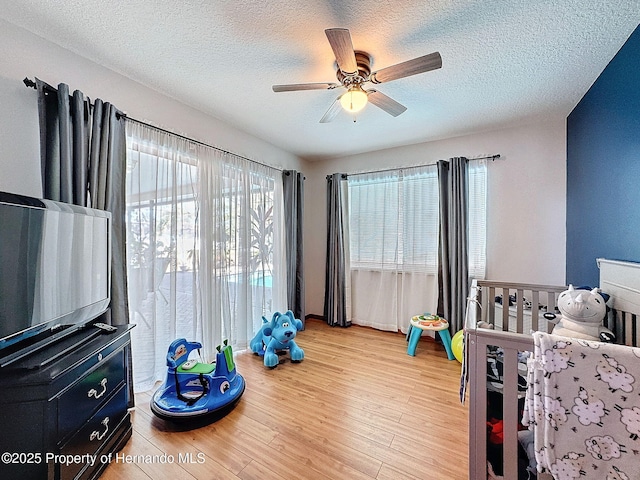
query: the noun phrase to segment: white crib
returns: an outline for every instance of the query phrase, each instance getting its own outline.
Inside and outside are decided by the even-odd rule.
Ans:
[[[489,390],[495,390],[495,385],[488,376],[487,367],[489,352],[501,349],[502,377],[501,381],[503,434],[502,455],[502,465],[492,465],[506,480],[518,479],[518,432],[520,421],[519,400],[525,393],[517,388],[523,365],[519,360],[519,353],[533,351],[532,330],[552,332],[558,295],[568,287],[564,286],[536,285],[479,280],[473,282],[468,302],[465,326],[465,359],[462,394],[464,399],[464,389],[468,392],[469,414],[469,480],[487,480],[487,398]],[[640,312],[640,264],[602,259],[598,259],[601,290],[611,296],[607,304],[610,308],[605,325],[615,333],[617,343],[635,346],[640,346],[640,332],[638,326],[638,316]],[[479,322],[493,325],[493,329],[478,327]],[[496,302],[496,297],[501,297],[502,304]]]

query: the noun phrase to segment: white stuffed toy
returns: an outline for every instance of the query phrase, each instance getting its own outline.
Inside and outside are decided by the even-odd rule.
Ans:
[[[561,318],[552,331],[553,334],[580,339],[611,342],[616,338],[611,331],[602,325],[606,312],[606,304],[604,299],[597,289],[587,290],[575,289],[571,284],[568,290],[561,293],[558,298],[558,308],[561,314]]]

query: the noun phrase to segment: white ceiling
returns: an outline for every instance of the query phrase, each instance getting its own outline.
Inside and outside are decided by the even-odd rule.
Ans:
[[[127,0],[0,0],[0,17],[65,48],[303,158],[317,160],[489,130],[556,115],[567,116],[640,22],[640,0],[304,0]],[[336,97],[336,89],[274,93],[270,87],[275,84],[335,81],[335,59],[323,30],[334,27],[349,28],[354,48],[371,53],[375,70],[436,51],[442,55],[442,69],[378,85],[377,89],[409,108],[396,119],[371,104],[354,121],[344,111],[330,124],[319,124],[319,120]]]

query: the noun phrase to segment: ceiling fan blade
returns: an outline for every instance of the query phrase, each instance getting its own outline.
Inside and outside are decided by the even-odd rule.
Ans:
[[[340,99],[342,97],[338,96],[323,116],[320,121],[320,123],[328,123],[332,121],[337,115],[342,107],[341,108]]]
[[[418,74],[437,69],[442,67],[442,59],[438,51],[430,54],[426,55],[391,66],[382,69],[372,73],[370,76],[370,81],[375,84],[386,82]]]
[[[342,85],[335,83],[317,82],[319,83],[288,84],[284,85],[273,85],[272,88],[274,92],[298,91],[303,90],[329,89],[333,89]]]
[[[367,90],[368,97],[368,101],[393,116],[396,117],[408,109],[401,104],[384,94],[376,90]]]
[[[341,28],[333,28],[324,30],[334,53],[338,66],[343,73],[347,75],[358,73],[358,68],[349,30]]]

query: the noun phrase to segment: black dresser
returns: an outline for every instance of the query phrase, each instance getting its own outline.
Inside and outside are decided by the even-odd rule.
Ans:
[[[132,427],[128,410],[128,361],[131,326],[119,326],[112,333],[90,325],[56,340],[45,348],[31,353],[0,369],[0,479],[41,480],[96,479],[108,465],[110,456],[123,447],[131,436]]]

